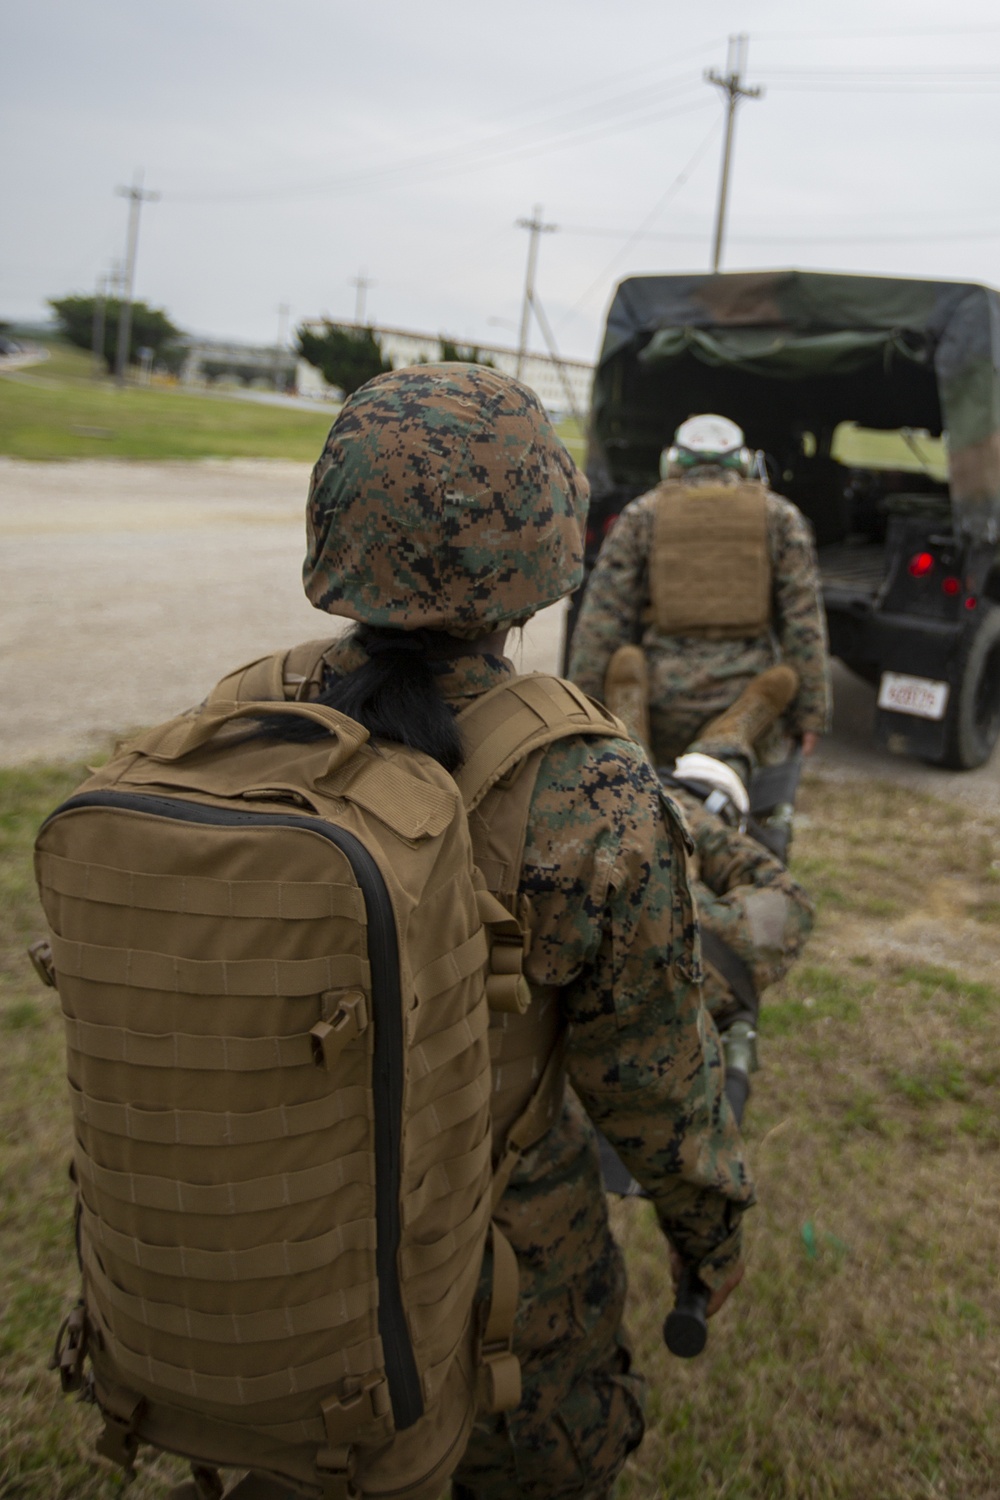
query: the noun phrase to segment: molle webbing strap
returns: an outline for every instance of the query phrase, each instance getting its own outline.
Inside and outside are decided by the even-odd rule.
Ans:
[[[53,934],[51,940],[56,969],[60,976],[78,978],[102,984],[202,996],[268,996],[291,997],[350,987],[365,989],[370,985],[369,962],[350,954],[295,960],[290,959],[198,960],[143,950],[114,948],[64,939]]]
[[[238,1407],[276,1402],[305,1392],[329,1390],[336,1382],[352,1375],[361,1376],[378,1367],[381,1360],[381,1345],[373,1339],[310,1363],[255,1376],[211,1374],[177,1366],[149,1355],[138,1355],[121,1344],[106,1326],[101,1331],[114,1362],[124,1373],[142,1384],[208,1403]],[[98,1313],[96,1320],[100,1326],[103,1322]]]
[[[491,1141],[488,1133],[476,1148],[463,1157],[438,1163],[425,1174],[418,1187],[403,1200],[402,1215],[404,1227],[412,1223],[424,1213],[431,1203],[450,1194],[460,1192],[481,1179],[485,1165],[489,1160],[491,1149]]]
[[[669,635],[700,635],[723,638],[757,635],[767,630],[771,615],[771,576],[767,532],[766,490],[755,484],[690,486],[668,483],[661,486],[654,511],[649,585],[652,620],[658,630]]]
[[[281,1340],[315,1334],[364,1317],[377,1304],[377,1289],[373,1280],[333,1291],[314,1301],[243,1313],[209,1313],[185,1306],[164,1303],[126,1292],[107,1276],[91,1246],[88,1242],[83,1248],[83,1257],[90,1282],[100,1303],[111,1306],[139,1325],[174,1336],[233,1346]]]
[[[471,1016],[462,1018],[451,1026],[410,1047],[408,1054],[408,1065],[414,1081],[424,1078],[463,1053],[478,1042],[488,1029],[490,1017],[486,1007],[477,1007]]]
[[[93,1214],[83,1201],[82,1212],[86,1234],[110,1256],[145,1271],[176,1278],[225,1283],[286,1276],[328,1268],[336,1258],[352,1250],[371,1251],[375,1248],[374,1221],[368,1217],[335,1228],[312,1239],[255,1246],[240,1250],[204,1250],[196,1248],[147,1244],[134,1236],[117,1231]]]
[[[351,1116],[366,1116],[370,1094],[362,1087],[349,1087],[304,1103],[244,1113],[186,1110],[144,1110],[136,1106],[87,1097],[70,1079],[69,1088],[76,1121],[99,1132],[127,1139],[161,1144],[215,1147],[256,1144],[330,1129]]]
[[[78,1152],[73,1162],[79,1183],[110,1199],[163,1212],[225,1217],[240,1213],[262,1212],[327,1198],[350,1183],[372,1184],[375,1177],[371,1152],[357,1152],[297,1171],[241,1181],[205,1184],[111,1169],[95,1163],[86,1151]]]
[[[418,1001],[425,1002],[483,969],[488,957],[489,947],[485,929],[480,927],[463,943],[456,948],[444,953],[413,975],[413,990]]]
[[[331,882],[278,881],[228,881],[215,878],[147,873],[71,859],[46,851],[39,854],[39,882],[60,894],[110,905],[175,913],[253,919],[314,920],[341,918],[364,922],[363,896],[356,886]]]
[[[533,750],[574,734],[619,737],[626,735],[622,725],[602,707],[591,700],[572,684],[545,674],[533,674],[507,680],[475,700],[458,718],[465,750],[465,761],[455,776],[467,810],[472,811],[496,782]]]
[[[252,1038],[178,1033],[153,1034],[133,1031],[123,1027],[86,1022],[64,1014],[67,1047],[91,1058],[127,1063],[131,1066],[193,1070],[264,1072],[273,1069],[315,1065],[313,1042],[309,1034]]]

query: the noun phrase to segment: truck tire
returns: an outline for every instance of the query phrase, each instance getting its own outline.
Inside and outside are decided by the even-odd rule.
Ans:
[[[951,722],[946,748],[938,763],[950,769],[969,770],[984,764],[990,757],[1000,733],[1000,607],[985,604],[978,627],[969,633],[961,647],[954,691],[954,705],[949,711]]]

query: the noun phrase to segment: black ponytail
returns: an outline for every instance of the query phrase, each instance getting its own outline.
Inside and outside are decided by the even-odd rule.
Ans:
[[[461,738],[454,715],[442,695],[431,662],[454,653],[455,640],[432,630],[407,631],[363,625],[356,629],[352,639],[366,651],[369,661],[346,675],[332,675],[314,701],[342,713],[362,724],[374,739],[393,741],[428,754],[450,772],[460,767],[463,757]],[[285,716],[267,721],[264,732],[291,740],[311,740],[324,734],[322,727],[307,721],[290,721]]]

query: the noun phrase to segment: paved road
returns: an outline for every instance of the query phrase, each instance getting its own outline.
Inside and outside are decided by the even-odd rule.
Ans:
[[[0,619],[5,647],[0,664],[0,764],[86,756],[133,727],[167,717],[201,698],[216,679],[234,665],[282,645],[331,633],[339,623],[311,608],[301,591],[299,572],[304,546],[303,509],[309,466],[246,460],[151,464],[105,461],[39,464],[0,458]],[[977,773],[945,773],[874,750],[870,737],[875,692],[835,664],[835,726],[812,763],[823,775],[895,781],[990,808],[1000,808],[1000,754]],[[559,657],[563,610],[558,604],[532,620],[513,654],[523,669],[555,670]]]

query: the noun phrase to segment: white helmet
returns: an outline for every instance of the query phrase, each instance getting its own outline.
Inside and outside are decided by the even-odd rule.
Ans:
[[[661,454],[660,470],[662,479],[676,477],[685,471],[699,465],[709,465],[736,470],[747,478],[754,466],[754,455],[744,445],[744,435],[740,427],[728,418],[714,414],[701,414],[689,418],[677,428],[674,443]]]

